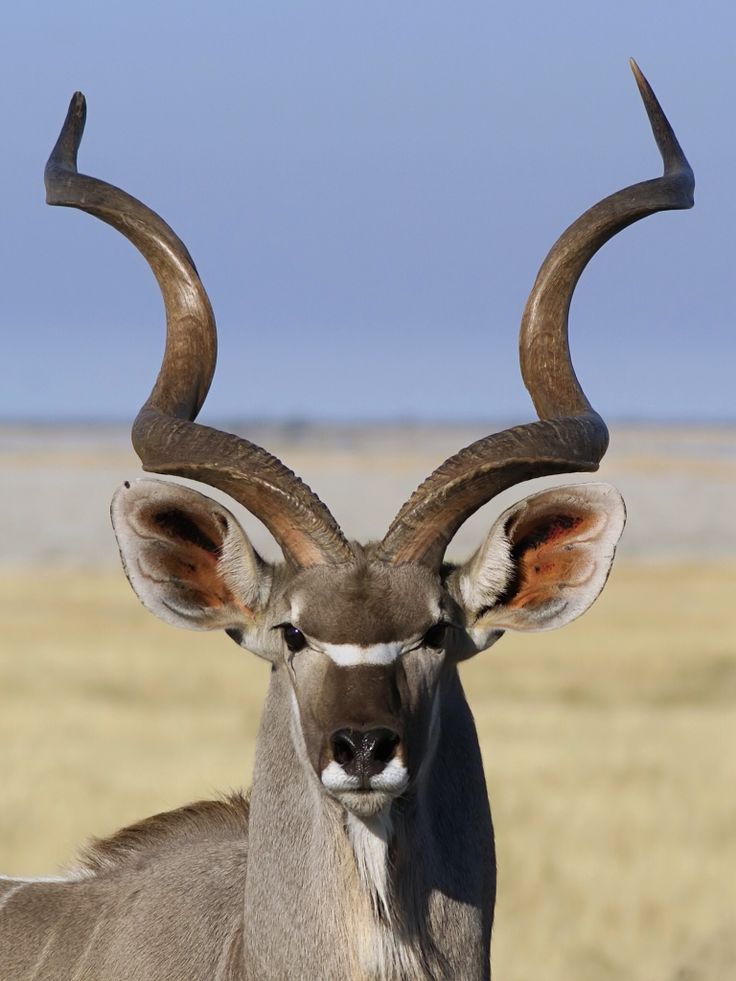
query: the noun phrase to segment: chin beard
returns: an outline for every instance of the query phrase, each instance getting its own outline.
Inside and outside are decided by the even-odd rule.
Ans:
[[[334,795],[340,804],[349,812],[360,818],[370,818],[386,812],[395,798],[395,795],[382,791],[364,790],[366,791],[344,791]]]
[[[342,766],[334,761],[330,762],[322,771],[320,775],[323,786],[332,797],[350,814],[362,819],[368,819],[388,813],[391,803],[407,790],[409,783],[409,775],[406,765],[399,757],[390,761],[381,772],[370,777],[368,781],[364,780],[361,788],[361,778],[355,774],[346,773]]]

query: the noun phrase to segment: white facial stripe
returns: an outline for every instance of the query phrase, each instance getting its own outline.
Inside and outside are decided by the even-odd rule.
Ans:
[[[319,649],[329,656],[336,665],[343,667],[362,665],[385,665],[392,664],[401,654],[407,645],[408,641],[402,641],[362,647],[357,645],[341,644],[320,644]]]

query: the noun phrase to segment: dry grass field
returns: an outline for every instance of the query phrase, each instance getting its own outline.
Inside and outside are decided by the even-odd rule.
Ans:
[[[654,561],[638,553],[636,542],[617,564],[602,598],[584,618],[561,631],[527,637],[507,636],[494,649],[463,666],[463,675],[479,729],[496,824],[500,880],[494,947],[495,978],[499,981],[727,981],[736,975],[736,562],[682,545],[683,556]],[[71,859],[85,836],[104,834],[145,814],[248,783],[268,667],[240,650],[225,637],[180,632],[163,625],[139,607],[121,572],[88,556],[85,568],[66,562],[40,561],[37,542],[27,542],[27,562],[15,557],[0,570],[0,870],[20,874],[50,873]],[[40,473],[26,457],[7,470],[19,490]],[[708,513],[695,520],[685,495],[679,504],[698,530],[721,517]],[[5,540],[22,541],[22,506]],[[628,473],[650,469],[656,479],[663,468],[649,458]],[[720,478],[734,486],[729,460]]]

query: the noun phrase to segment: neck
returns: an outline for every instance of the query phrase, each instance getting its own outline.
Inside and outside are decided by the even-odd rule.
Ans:
[[[278,670],[273,673],[258,741],[251,803],[248,868],[245,895],[245,976],[314,976],[316,964],[323,979],[451,976],[486,978],[495,878],[491,827],[477,738],[456,672],[449,673],[440,692],[440,730],[454,732],[452,741],[439,737],[434,759],[408,797],[397,800],[386,813],[366,821],[348,814],[323,789],[306,760],[287,678]]]

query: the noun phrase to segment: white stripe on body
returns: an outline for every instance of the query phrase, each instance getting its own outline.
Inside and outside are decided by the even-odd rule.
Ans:
[[[89,973],[87,969],[89,960],[94,948],[98,933],[105,920],[102,909],[98,909],[97,914],[97,920],[94,927],[90,933],[85,949],[81,953],[76,963],[75,969],[70,981],[84,981],[85,977],[89,977]]]
[[[44,975],[41,972],[47,962],[52,951],[53,945],[57,938],[58,930],[58,925],[52,925],[47,939],[43,945],[32,971],[29,981],[38,981],[38,979],[43,979]]]
[[[80,881],[84,879],[91,878],[91,874],[85,870],[72,870],[66,874],[58,876],[45,876],[33,877],[11,876],[0,875],[0,882],[12,882],[20,884],[47,883],[60,883]]]
[[[18,883],[14,889],[10,889],[7,893],[0,897],[0,911],[9,903],[9,901],[28,883],[22,880],[13,880],[7,878],[3,881],[13,881]]]

